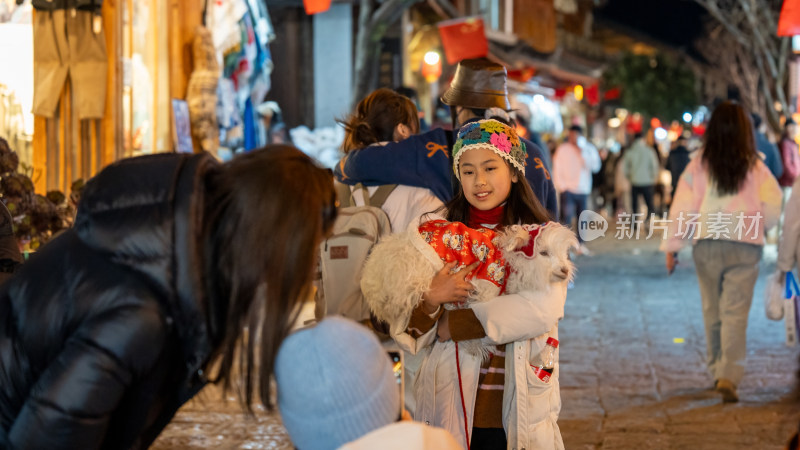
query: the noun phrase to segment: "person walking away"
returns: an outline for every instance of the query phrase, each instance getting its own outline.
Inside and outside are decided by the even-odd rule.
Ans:
[[[624,213],[631,211],[631,186],[626,174],[624,166],[624,155],[630,147],[625,146],[620,148],[620,152],[614,166],[614,183],[615,207],[614,212],[617,217]]]
[[[756,140],[756,147],[760,157],[773,175],[780,180],[784,170],[781,155],[778,149],[765,135],[766,125],[759,114],[751,113]]]
[[[373,145],[384,146],[390,142],[399,142],[419,132],[419,118],[416,106],[409,98],[389,89],[381,88],[371,93],[358,103],[355,111],[347,119],[340,121],[345,130],[345,137],[342,146],[343,152],[347,154],[358,149]],[[430,189],[406,185],[397,185],[387,196],[381,208],[388,214],[393,232],[403,231],[413,221],[425,213],[434,211],[444,205]],[[363,190],[348,184],[357,206],[364,206]],[[366,189],[371,197],[377,192],[378,186],[371,186]],[[396,147],[394,151],[404,151]]]
[[[706,338],[707,368],[724,402],[738,402],[737,386],[743,378],[746,353],[746,332],[750,307],[767,229],[777,224],[780,210],[780,189],[776,180],[757,154],[750,120],[742,106],[732,102],[724,102],[714,110],[704,137],[705,145],[700,154],[691,161],[680,179],[669,217],[668,239],[662,242],[661,250],[665,252],[668,274],[673,271],[677,262],[677,253],[690,239],[693,244],[693,255],[699,284]],[[695,226],[686,226],[696,214]]]
[[[690,161],[690,153],[686,145],[687,141],[685,136],[679,135],[675,142],[675,147],[670,151],[664,168],[669,171],[671,175],[671,198],[673,198],[676,192],[679,179],[681,175]]]
[[[639,196],[643,197],[647,208],[647,214],[643,223],[648,224],[651,216],[655,211],[654,206],[654,201],[655,186],[658,182],[660,166],[656,150],[647,144],[641,132],[635,134],[633,143],[623,156],[623,167],[624,173],[631,186],[631,205],[634,224],[636,216],[639,212]]]
[[[299,330],[288,337],[281,346],[275,364],[278,406],[282,421],[294,445],[301,450],[369,450],[373,449],[446,450],[461,450],[453,436],[443,429],[410,420],[405,413],[401,416],[401,395],[388,354],[374,335],[368,329],[349,319],[332,316],[309,328]]]
[[[353,185],[361,183],[368,186],[387,184],[399,184],[430,189],[443,203],[452,200],[458,184],[452,174],[451,155],[455,132],[464,124],[484,119],[493,107],[506,111],[511,110],[507,88],[507,75],[505,67],[483,58],[460,61],[457,67],[453,81],[440,100],[450,108],[453,131],[437,128],[396,143],[389,143],[384,146],[372,146],[348,152],[334,169],[335,179],[346,184]],[[553,217],[557,217],[558,202],[549,171],[539,148],[529,141],[523,139],[527,149],[526,170],[525,176],[536,196]]]
[[[455,263],[449,263],[435,276],[409,317],[390,323],[394,340],[408,352],[424,354],[425,358],[415,386],[417,406],[414,419],[444,427],[453,434],[465,449],[469,443],[471,450],[518,448],[564,449],[556,421],[560,408],[558,377],[554,375],[546,387],[536,379],[527,361],[543,347],[546,333],[557,338],[557,324],[562,314],[567,289],[554,289],[549,293],[523,292],[473,304],[468,309],[444,310],[442,303],[465,300],[473,286],[463,279],[472,266],[450,274]],[[540,224],[548,220],[548,214],[524,180],[525,149],[513,128],[494,119],[467,123],[457,134],[453,169],[459,182],[457,194],[446,206],[446,221],[464,223],[473,228],[499,228],[514,224]],[[483,338],[485,343],[497,345],[488,361],[468,353],[461,354],[459,368],[463,387],[464,405],[452,398],[460,399],[459,385],[452,342]],[[521,383],[536,385],[536,389],[518,389]],[[368,260],[368,264],[395,264],[395,262]],[[516,398],[519,392],[529,392],[527,399]],[[382,312],[377,316],[392,316],[395,310]],[[447,364],[437,364],[447,358]]]
[[[247,410],[256,396],[267,410],[272,408],[269,386],[279,345],[292,327],[298,306],[310,296],[317,247],[336,219],[335,196],[331,175],[298,149],[285,146],[271,146],[238,156],[222,166],[209,154],[161,154],[121,160],[105,168],[85,185],[74,225],[37,251],[0,290],[0,449],[120,448],[146,450],[179,409],[209,382],[208,371],[214,367],[214,381],[228,391],[235,385]]]
[[[572,222],[577,219],[582,211],[586,209],[588,196],[592,189],[592,174],[599,171],[602,163],[595,147],[586,145],[580,147],[579,142],[583,129],[578,125],[572,125],[569,130],[567,140],[558,147],[553,158],[553,179],[556,190],[560,193],[562,217],[561,222],[572,228]],[[586,255],[590,254],[579,234],[580,246],[578,253]],[[580,225],[576,223],[576,227]]]
[[[797,124],[789,117],[785,124],[783,133],[780,140],[779,144],[784,171],[778,181],[783,190],[782,197],[782,206],[781,210],[783,211],[783,207],[791,194],[791,188],[795,180],[800,174],[800,154],[798,154],[798,145],[795,140],[797,133]],[[778,229],[780,234],[783,226],[783,222],[781,219]]]

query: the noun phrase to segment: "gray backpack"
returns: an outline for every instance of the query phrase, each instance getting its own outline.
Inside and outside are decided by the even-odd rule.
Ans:
[[[363,191],[366,206],[356,206],[349,185],[337,184],[337,193],[339,197],[340,205],[331,236],[320,244],[320,252],[315,299],[315,316],[318,321],[328,315],[340,315],[362,323],[370,319],[369,311],[360,288],[361,275],[364,263],[372,248],[382,236],[391,234],[391,227],[389,219],[385,212],[380,208],[397,185],[383,185],[370,197],[366,187],[358,183],[355,188]]]

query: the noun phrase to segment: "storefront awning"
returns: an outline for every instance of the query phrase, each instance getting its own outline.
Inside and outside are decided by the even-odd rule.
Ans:
[[[499,35],[488,34],[490,54],[490,58],[504,65],[511,70],[530,68],[535,69],[537,79],[542,85],[554,88],[559,88],[576,84],[590,85],[598,82],[604,68],[604,63],[587,59],[574,54],[567,50],[560,48],[549,54],[540,53],[525,43],[508,35]]]

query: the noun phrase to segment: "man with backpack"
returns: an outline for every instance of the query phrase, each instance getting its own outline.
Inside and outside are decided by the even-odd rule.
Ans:
[[[487,110],[491,115],[496,110],[503,112],[511,110],[506,84],[507,72],[503,66],[482,58],[461,61],[458,65],[451,86],[442,96],[442,101],[450,107],[453,131],[437,128],[401,141],[389,143],[383,146],[373,146],[349,152],[339,163],[333,172],[337,180],[348,185],[362,183],[367,186],[390,184],[400,184],[428,188],[440,199],[447,203],[454,194],[451,157],[451,150],[454,142],[453,133],[466,123],[486,118]],[[541,149],[531,142],[523,139],[527,148],[526,177],[534,193],[553,218],[558,218],[558,208],[556,192],[551,179],[550,168],[546,166]]]

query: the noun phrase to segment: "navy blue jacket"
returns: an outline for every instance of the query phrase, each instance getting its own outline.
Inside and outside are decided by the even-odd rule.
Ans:
[[[450,143],[448,139],[450,131],[438,128],[422,134],[412,136],[402,141],[389,143],[384,146],[373,146],[349,152],[339,163],[334,171],[337,180],[343,183],[353,185],[359,183],[369,186],[388,184],[398,184],[426,188],[430,189],[442,202],[448,202],[453,196],[453,182],[454,176],[450,156]],[[525,176],[538,199],[553,217],[558,217],[557,195],[551,177],[540,149],[528,140],[520,139],[526,144],[527,156]]]
[[[670,171],[672,179],[671,186],[672,184],[672,193],[674,194],[680,177],[683,172],[690,161],[690,153],[685,146],[681,145],[671,150],[667,158],[665,168]]]
[[[763,133],[755,132],[757,149],[763,156],[763,161],[770,171],[776,178],[776,179],[781,177],[784,170],[780,154],[776,145],[770,142]]]

